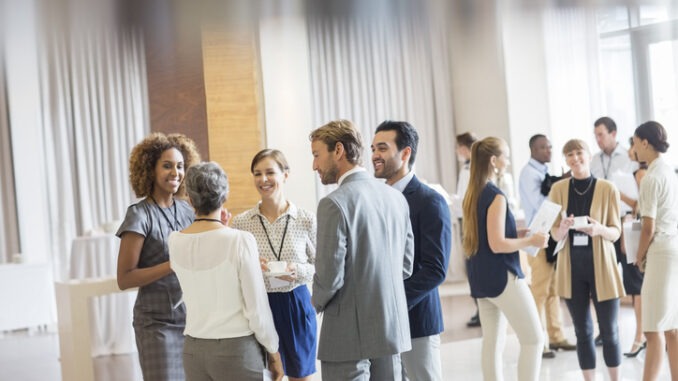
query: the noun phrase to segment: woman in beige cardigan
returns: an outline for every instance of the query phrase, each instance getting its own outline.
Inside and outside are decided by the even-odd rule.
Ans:
[[[557,219],[551,232],[555,241],[564,241],[564,246],[557,254],[556,281],[556,293],[565,299],[575,327],[578,360],[585,380],[593,380],[595,376],[596,356],[590,307],[592,299],[598,317],[599,327],[603,343],[603,354],[611,380],[619,380],[619,366],[621,362],[621,352],[619,344],[617,321],[620,297],[625,296],[621,275],[616,263],[616,256],[613,242],[621,235],[620,194],[611,182],[592,177],[590,170],[591,154],[585,142],[574,138],[565,144],[563,153],[572,173],[572,178],[562,180],[554,184],[549,195],[550,200],[562,206],[563,216]]]

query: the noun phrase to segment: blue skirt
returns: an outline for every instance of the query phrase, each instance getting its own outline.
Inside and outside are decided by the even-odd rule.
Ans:
[[[310,293],[306,285],[302,285],[289,292],[279,293],[268,293],[269,302],[276,330],[279,336],[279,348],[286,376],[297,378],[306,377],[316,372],[317,334],[317,327],[316,314],[310,299]]]

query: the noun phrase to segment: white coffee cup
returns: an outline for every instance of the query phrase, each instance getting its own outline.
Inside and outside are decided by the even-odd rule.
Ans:
[[[573,227],[577,228],[578,227],[582,227],[587,225],[588,224],[588,220],[587,216],[575,216],[574,219]]]
[[[285,261],[270,261],[266,263],[268,267],[270,272],[275,273],[280,273],[285,272],[285,271],[287,267],[287,262]]]

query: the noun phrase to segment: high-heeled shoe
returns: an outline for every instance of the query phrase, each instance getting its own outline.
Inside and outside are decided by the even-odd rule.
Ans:
[[[647,343],[645,342],[636,342],[638,341],[634,342],[632,348],[630,352],[624,353],[624,356],[629,358],[633,358],[637,357],[640,352],[645,349],[646,349]]]

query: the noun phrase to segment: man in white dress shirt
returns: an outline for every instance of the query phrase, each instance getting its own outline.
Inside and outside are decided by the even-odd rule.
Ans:
[[[555,350],[559,349],[566,350],[573,350],[577,347],[567,341],[561,328],[562,324],[560,305],[560,299],[555,292],[555,265],[547,260],[545,249],[540,249],[535,257],[528,256],[528,262],[532,271],[532,280],[530,288],[540,315],[541,322],[548,334],[548,346],[544,348],[542,358],[555,358]],[[525,214],[525,220],[528,226],[541,205],[547,196],[542,193],[542,183],[547,175],[549,169],[547,163],[551,162],[552,152],[552,146],[548,138],[540,133],[530,138],[529,143],[531,158],[521,171],[519,179],[519,193],[522,207]]]
[[[591,160],[591,172],[594,177],[613,181],[613,174],[619,171],[626,173],[631,173],[637,168],[628,156],[627,149],[621,146],[617,140],[617,127],[615,121],[608,117],[601,117],[594,122],[594,130],[596,141],[601,151],[595,154]]]

